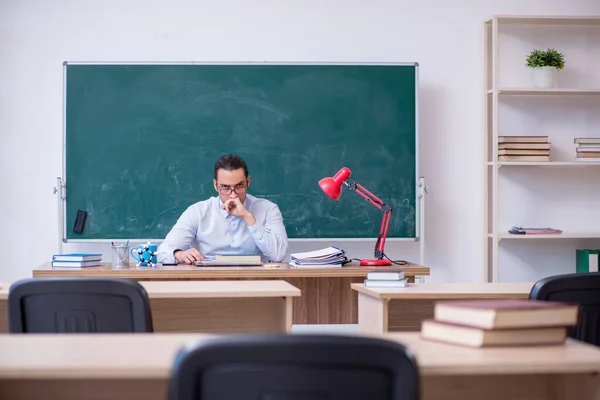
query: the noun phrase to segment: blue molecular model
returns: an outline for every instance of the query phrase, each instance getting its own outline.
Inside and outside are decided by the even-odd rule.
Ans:
[[[138,257],[138,261],[137,266],[149,266],[151,267],[157,264],[157,251],[151,251],[149,247],[151,242],[148,242],[143,249],[139,248],[137,249]]]

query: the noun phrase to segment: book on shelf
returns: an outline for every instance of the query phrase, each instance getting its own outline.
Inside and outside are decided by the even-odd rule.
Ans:
[[[550,143],[514,143],[508,142],[506,143],[498,143],[498,150],[550,150]]]
[[[549,156],[549,150],[529,149],[501,149],[503,150],[498,150],[498,154],[504,156]]]
[[[562,234],[563,231],[561,230],[548,227],[546,228],[532,228],[513,226],[508,232],[512,234],[527,235],[543,235],[558,234]]]
[[[514,162],[549,162],[551,157],[547,156],[533,155],[528,155],[506,156],[500,155],[498,158],[499,161]]]
[[[449,300],[437,301],[434,306],[434,318],[421,321],[421,337],[425,339],[472,347],[513,346],[563,344],[567,337],[567,328],[577,325],[580,311],[578,304],[548,301],[517,299],[479,299],[475,300]]]
[[[550,162],[550,144],[548,141],[548,136],[499,136],[498,141],[498,161],[529,162]]]
[[[574,142],[577,146],[575,150],[576,150],[576,154],[575,161],[600,161],[600,138],[574,138]]]
[[[65,254],[59,254],[53,255],[52,261],[60,261],[73,262],[80,261],[78,262],[85,261],[98,261],[102,259],[102,254],[86,253],[67,253]]]
[[[537,135],[531,136],[516,135],[512,136],[498,136],[498,143],[548,143],[548,136],[543,136]]]

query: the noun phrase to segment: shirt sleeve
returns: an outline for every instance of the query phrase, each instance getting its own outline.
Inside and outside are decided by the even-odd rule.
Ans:
[[[200,219],[196,210],[195,211],[191,205],[184,211],[157,250],[157,261],[161,263],[177,263],[173,254],[175,250],[186,250],[192,243],[198,230],[199,221]]]
[[[257,222],[253,225],[248,227],[249,231],[253,238],[257,246],[268,259],[273,262],[280,262],[284,261],[288,253],[288,239],[284,224],[282,215],[277,205],[275,205],[267,211],[264,225]]]

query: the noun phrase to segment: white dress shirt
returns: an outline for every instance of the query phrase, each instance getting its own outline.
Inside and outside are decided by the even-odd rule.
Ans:
[[[196,248],[208,259],[212,259],[218,255],[243,255],[260,254],[263,261],[281,262],[286,258],[288,250],[288,241],[282,215],[277,205],[265,199],[255,197],[247,194],[243,204],[246,209],[253,215],[256,221],[254,225],[249,226],[240,218],[230,214],[220,208],[223,203],[218,196],[212,197],[204,201],[197,202],[186,209],[158,248],[158,262],[167,263],[176,263],[173,253],[176,250],[186,250],[192,247]]]

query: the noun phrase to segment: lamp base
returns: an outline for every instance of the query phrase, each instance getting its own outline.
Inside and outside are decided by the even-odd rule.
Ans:
[[[365,259],[361,260],[359,265],[362,266],[391,266],[392,264],[389,260],[383,259]]]

